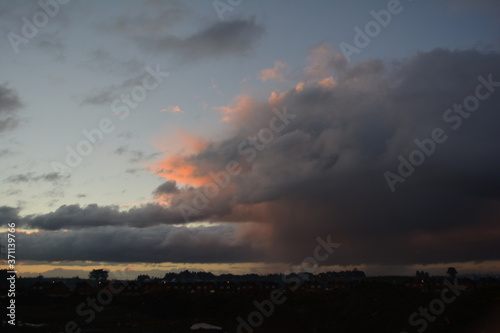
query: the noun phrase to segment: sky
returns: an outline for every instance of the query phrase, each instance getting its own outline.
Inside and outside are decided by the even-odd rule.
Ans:
[[[414,274],[416,269],[443,275],[451,265],[461,273],[500,274],[500,155],[498,126],[500,119],[500,5],[496,0],[388,1],[160,1],[86,1],[77,0],[1,1],[0,6],[0,199],[0,243],[6,245],[8,223],[16,223],[17,271],[23,276],[86,276],[89,270],[102,267],[130,279],[139,274],[162,276],[166,271],[203,270],[218,273],[282,273],[291,269],[328,270],[362,269],[369,275]],[[326,256],[317,256],[320,244],[335,244],[335,251]]]

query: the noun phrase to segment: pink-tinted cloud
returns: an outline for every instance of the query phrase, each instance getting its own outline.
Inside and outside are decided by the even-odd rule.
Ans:
[[[302,91],[303,90],[305,86],[305,82],[302,81],[296,84],[298,85],[295,86],[295,90],[298,92]]]
[[[215,108],[222,111],[224,115],[221,121],[230,121],[238,119],[244,115],[252,112],[252,108],[255,103],[253,99],[250,95],[239,95],[234,99],[229,106],[223,106]]]
[[[320,79],[331,75],[333,70],[338,70],[344,67],[347,62],[341,53],[335,51],[331,45],[327,44],[323,44],[313,48],[309,51],[309,55],[307,59],[308,65],[305,70],[306,75],[311,78]]]
[[[283,100],[286,94],[285,92],[277,93],[273,91],[271,93],[269,98],[268,101],[271,106],[275,107],[282,103]]]
[[[264,82],[272,79],[276,79],[283,80],[284,78],[284,71],[286,67],[286,64],[280,61],[275,61],[273,68],[262,69],[258,76],[260,80]]]
[[[179,106],[177,105],[173,105],[175,106],[168,106],[168,107],[161,110],[161,112],[183,112]]]
[[[324,79],[323,79],[318,82],[318,85],[324,88],[332,88],[336,86],[337,84],[333,78],[334,77],[328,77]]]

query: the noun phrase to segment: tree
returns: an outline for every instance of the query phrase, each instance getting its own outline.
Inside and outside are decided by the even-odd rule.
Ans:
[[[429,273],[422,270],[423,271],[418,271],[417,269],[416,273],[416,277],[419,279],[426,279],[430,277]]]
[[[150,280],[150,276],[148,275],[138,275],[137,277],[137,281],[142,283],[143,282],[147,280]]]
[[[107,281],[108,275],[108,271],[106,271],[103,269],[93,269],[89,274],[89,279],[91,279],[101,282]]]
[[[456,269],[453,267],[449,267],[447,271],[447,273],[450,277],[454,279],[458,273]]]

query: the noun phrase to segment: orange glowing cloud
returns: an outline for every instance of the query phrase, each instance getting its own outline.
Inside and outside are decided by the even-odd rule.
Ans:
[[[283,72],[286,66],[286,64],[280,61],[275,61],[273,68],[263,69],[258,75],[260,80],[264,82],[269,80],[272,79],[278,79],[282,80],[284,79]]]
[[[332,88],[336,86],[337,84],[337,82],[332,78],[334,77],[328,77],[318,82],[318,85],[324,88]]]
[[[177,182],[186,184],[200,186],[210,181],[210,177],[203,172],[189,161],[189,156],[179,155],[173,155],[168,157],[164,160],[157,163],[154,166],[153,172],[167,179],[177,181]]]
[[[222,121],[230,121],[234,120],[238,116],[250,113],[253,109],[255,103],[251,96],[247,95],[239,95],[231,102],[230,106],[224,106],[215,108],[224,113],[224,118],[223,116]]]
[[[182,112],[182,111],[178,105],[174,106],[168,106],[168,107],[161,110],[161,112]]]
[[[295,87],[295,89],[297,92],[301,92],[304,88],[305,86],[305,82],[301,81],[303,82],[299,82]]]
[[[155,195],[154,202],[162,206],[169,206],[172,199],[174,195],[172,194],[163,194],[159,195]]]
[[[208,144],[204,139],[198,136],[189,134],[186,132],[182,131],[178,131],[176,134],[176,139],[183,143],[187,151],[191,151],[194,153],[199,153],[206,149],[206,148]]]
[[[174,143],[177,153],[173,153],[162,160],[149,167],[152,172],[170,180],[174,180],[180,183],[192,185],[202,185],[208,181],[209,181],[209,177],[190,160],[190,157],[203,151],[207,147],[208,143],[201,138],[179,130],[175,134],[168,137],[157,140],[159,146],[163,146],[165,142],[172,143],[169,148],[172,149]]]
[[[279,94],[273,91],[273,93],[272,91],[268,100],[269,104],[274,107],[278,106],[282,101],[285,96],[285,92],[279,93]]]

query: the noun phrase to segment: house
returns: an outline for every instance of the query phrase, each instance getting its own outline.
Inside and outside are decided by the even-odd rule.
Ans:
[[[51,287],[50,287],[48,291],[48,295],[54,297],[66,297],[70,295],[70,290],[68,286],[64,282],[60,281],[52,281]]]
[[[272,281],[267,281],[263,283],[262,288],[263,290],[270,291],[277,289],[280,289],[280,285],[276,282]]]
[[[214,283],[201,281],[202,282],[199,282],[195,283],[195,292],[202,293],[211,292],[215,292],[216,287],[215,287]]]
[[[249,281],[245,282],[242,282],[238,287],[238,291],[243,292],[253,292],[258,290],[256,283]]]
[[[408,289],[409,288],[418,290],[422,292],[429,292],[431,289],[431,285],[427,282],[424,280],[420,279],[416,279],[411,282],[407,284]]]
[[[462,287],[461,290],[468,290],[468,291],[477,289],[476,288],[476,283],[472,280],[468,278],[462,278],[458,280],[458,285]]]
[[[141,289],[139,285],[134,281],[130,281],[125,287],[123,291],[124,294],[139,294],[141,293]]]
[[[154,282],[148,282],[144,283],[141,289],[142,292],[152,294],[160,293],[164,291],[165,291],[164,284],[157,281],[152,281]]]
[[[488,277],[486,278],[482,278],[479,283],[479,287],[482,288],[500,288],[500,282],[496,279],[492,277]]]
[[[433,280],[431,284],[433,292],[434,291],[440,291],[447,287],[446,283],[445,285],[446,278],[440,277],[438,278],[433,278]]]
[[[76,285],[73,292],[79,295],[89,295],[95,292],[96,292],[96,288],[94,287],[86,281],[82,282],[81,282]]]
[[[301,290],[308,291],[322,291],[323,289],[323,285],[317,281],[306,281],[301,285],[299,289]]]
[[[48,293],[51,287],[51,285],[50,283],[39,280],[27,288],[27,293],[30,294],[35,294],[39,295]]]
[[[341,281],[330,281],[328,284],[328,290],[343,290],[347,288],[348,287],[347,284]]]
[[[186,282],[187,283],[179,282],[171,282],[169,285],[168,289],[172,290],[173,291],[181,291],[190,292],[193,290],[194,286],[192,283]]]
[[[174,284],[170,282],[164,281],[162,281],[163,289],[168,292],[172,291],[174,287]]]
[[[235,292],[237,289],[234,283],[230,281],[226,281],[222,282],[218,282],[216,288],[217,292]]]
[[[124,283],[120,281],[118,281],[114,280],[116,281],[111,281],[103,283],[102,282],[99,286],[99,289],[103,289],[106,288],[110,290],[111,292],[115,293],[119,293],[124,291],[125,287]]]

